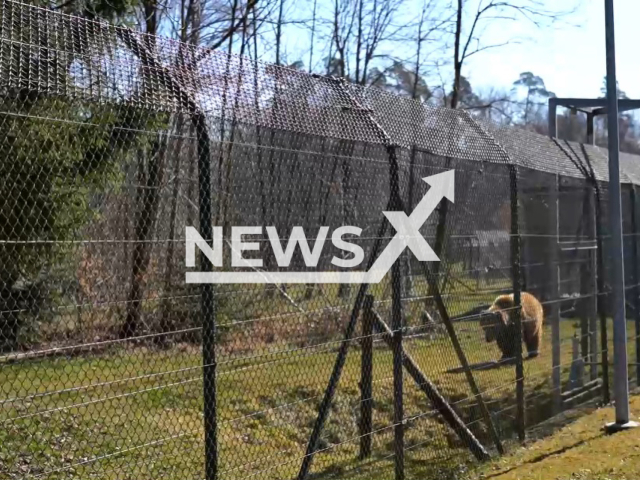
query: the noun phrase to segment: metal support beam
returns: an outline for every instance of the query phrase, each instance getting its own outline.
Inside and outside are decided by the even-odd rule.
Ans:
[[[588,294],[587,301],[587,307],[589,322],[589,342],[590,356],[588,361],[591,362],[590,369],[590,379],[595,380],[598,376],[598,366],[594,364],[598,361],[598,291],[597,274],[598,254],[597,250],[598,246],[597,238],[596,197],[594,188],[590,186],[586,216],[587,224],[587,237],[594,240],[595,248],[589,251],[587,289]]]
[[[595,145],[594,124],[594,114],[593,112],[589,112],[588,114],[587,112],[587,128],[586,143],[591,145]]]
[[[422,265],[425,278],[429,285],[435,297],[435,302],[441,319],[445,326],[459,361],[464,371],[472,393],[477,402],[484,420],[498,452],[503,455],[505,451],[494,424],[493,420],[474,377],[465,354],[454,327],[441,294],[437,280],[429,270],[425,262]],[[489,306],[482,308],[483,310]]]
[[[560,180],[556,174],[548,199],[549,210],[548,212],[549,230],[551,234],[549,238],[549,284],[550,290],[547,297],[549,314],[548,318],[551,325],[552,357],[553,409],[554,414],[560,413],[562,408],[561,395],[561,349],[560,326],[560,305],[558,302],[560,298],[559,285],[559,265],[560,255],[558,243],[559,235],[559,196]]]
[[[600,108],[596,108],[591,111],[594,115],[595,116],[607,115],[608,111],[607,107],[604,107]],[[618,111],[619,113],[638,109],[639,107],[630,106],[624,107],[623,107],[619,105]],[[619,103],[623,100],[619,99]]]
[[[631,215],[632,241],[632,260],[631,264],[632,268],[633,287],[630,291],[633,298],[635,333],[636,363],[640,363],[640,294],[638,286],[640,282],[640,273],[638,239],[640,222],[638,217],[640,212],[637,205],[638,197],[635,185],[632,185],[630,191]],[[636,385],[640,387],[640,369],[636,364],[635,368],[636,372]]]
[[[371,457],[372,437],[372,418],[373,396],[372,384],[373,382],[373,321],[371,312],[373,308],[374,298],[371,294],[367,294],[364,301],[362,318],[361,361],[361,375],[360,386],[361,392],[359,432],[360,434],[360,454],[359,459],[363,460]]]
[[[549,98],[548,119],[548,133],[551,138],[557,138],[557,106],[558,106],[556,98]]]
[[[554,97],[548,99],[548,129],[550,138],[557,138],[557,108],[562,107],[585,113],[586,115],[587,130],[585,144],[595,144],[594,125],[594,120],[596,116],[608,115],[609,111],[606,99],[572,98],[562,98]],[[617,112],[623,112],[633,110],[640,109],[640,100],[630,99],[619,99]]]
[[[396,261],[393,265],[391,271],[392,303],[392,351],[393,357],[394,425],[394,446],[395,480],[404,480],[405,476],[404,465],[404,415],[403,392],[403,326],[402,289],[402,261]],[[390,208],[394,211],[403,211],[404,208],[400,193],[399,166],[397,159],[396,146],[390,145],[387,149],[389,157],[390,199]]]
[[[217,374],[216,345],[217,341],[216,322],[216,309],[213,285],[205,282],[201,287],[202,343],[204,418],[205,448],[205,470],[206,480],[216,480],[218,476],[218,428],[217,405]],[[204,239],[212,243],[213,235],[212,217],[210,141],[204,114],[199,114],[193,116],[193,123],[198,141],[198,175],[199,197],[199,227]],[[201,252],[201,270],[205,272],[213,272],[213,265],[203,252]]]
[[[582,109],[587,108],[597,108],[595,107],[607,108],[610,106],[605,98],[597,99],[575,98],[558,98],[556,97],[551,99],[556,106],[560,106],[568,108],[572,108],[573,107]],[[640,100],[632,99],[619,99],[619,105],[618,110],[640,109]]]
[[[478,460],[483,462],[491,459],[490,455],[485,448],[474,435],[468,427],[442,395],[434,384],[428,379],[408,352],[401,346],[403,366],[414,381],[416,385],[427,397],[430,401],[434,409],[438,411],[446,422],[456,433],[458,437]],[[382,338],[389,347],[393,349],[393,332],[383,320],[378,313],[373,310],[373,320],[378,331],[382,333]]]
[[[611,248],[610,259],[612,270],[612,297],[614,349],[614,378],[615,422],[607,425],[607,429],[612,432],[638,425],[634,422],[630,422],[627,354],[627,335],[625,307],[623,236],[622,223],[619,160],[618,101],[617,94],[613,0],[605,0],[605,9],[607,85],[608,129],[610,234],[611,239],[610,244]]]
[[[518,178],[518,173],[516,165],[510,165],[510,178],[511,190],[510,194],[511,228],[510,242],[511,252],[511,269],[513,292],[513,301],[515,309],[515,326],[517,338],[517,345],[515,359],[516,401],[517,401],[516,416],[516,428],[520,442],[524,444],[526,421],[525,416],[526,412],[524,392],[524,375],[522,345],[522,341],[521,280],[519,213]]]

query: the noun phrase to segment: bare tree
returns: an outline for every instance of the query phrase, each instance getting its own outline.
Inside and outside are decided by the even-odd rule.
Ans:
[[[188,161],[183,148],[185,135],[188,131],[190,124],[186,123],[183,116],[178,116],[175,120],[175,126],[173,130],[177,136],[175,148],[172,155],[174,162],[172,173],[173,184],[170,203],[168,242],[164,275],[163,296],[161,308],[160,332],[170,332],[173,327],[171,319],[171,302],[173,271],[173,260],[176,244],[173,240],[174,239],[178,210],[178,200],[180,193],[181,179],[181,170],[183,166],[183,158]],[[200,37],[200,27],[202,16],[202,0],[179,0],[179,17],[180,21],[179,38],[182,43],[176,61],[177,65],[186,72],[194,72],[194,64],[192,50],[187,47],[191,45],[198,45]],[[157,338],[162,343],[166,343],[166,337],[162,336]],[[189,161],[189,169],[191,173],[195,162]],[[190,180],[192,173],[186,177]]]
[[[484,29],[498,22],[508,22],[523,21],[532,23],[536,27],[541,28],[567,17],[577,10],[579,4],[567,9],[548,9],[538,0],[478,0],[476,10],[470,14],[469,26],[467,27],[465,6],[469,3],[465,0],[456,0],[454,6],[455,18],[453,28],[453,82],[451,94],[448,99],[450,108],[458,108],[460,101],[462,70],[466,61],[471,57],[486,50],[498,48],[511,43],[514,39],[508,39],[503,42],[488,44],[483,44],[481,36]]]
[[[360,85],[368,84],[368,75],[374,59],[378,58],[378,51],[384,43],[392,41],[398,34],[402,27],[394,24],[395,15],[403,4],[405,0],[371,1],[359,0],[355,1],[347,0],[334,0],[332,17],[332,42],[337,61],[336,69],[339,76],[348,78]]]
[[[119,335],[122,339],[133,336],[138,330],[142,314],[142,307],[151,256],[152,239],[155,234],[163,184],[169,134],[180,125],[180,120],[174,117],[168,118],[162,117],[162,122],[167,126],[157,133],[149,148],[139,147],[137,157],[137,191],[135,211],[134,240],[131,282],[127,305],[126,317],[120,329]],[[195,71],[199,61],[203,60],[204,56],[228,40],[230,53],[234,35],[245,26],[250,10],[256,5],[256,0],[251,0],[245,5],[240,5],[239,0],[234,0],[226,28],[218,29],[219,36],[216,40],[210,33],[221,20],[224,11],[211,14],[211,3],[199,3],[195,0],[179,4],[181,23],[177,29],[172,22],[173,15],[165,16],[169,5],[160,3],[156,0],[142,0],[139,6],[138,14],[141,30],[148,34],[145,38],[146,46],[151,53],[156,52],[156,37],[163,21],[168,22],[181,41],[197,44],[203,39],[203,32],[207,32],[206,37],[211,46],[196,58],[188,58],[190,49],[180,47],[177,61],[185,63],[181,67]],[[143,94],[153,98],[153,82],[146,82],[143,75]],[[160,321],[162,330],[169,328],[168,312],[163,307]],[[170,258],[168,258],[164,285],[166,294],[171,273]],[[170,216],[173,220],[171,228],[175,228],[174,200],[172,200]],[[203,25],[205,8],[208,13],[207,24]],[[174,165],[174,172],[180,168],[179,164]],[[174,189],[173,195],[178,195],[178,191]],[[167,253],[173,255],[173,250]],[[239,12],[239,18],[235,15]]]
[[[154,232],[160,197],[160,187],[163,177],[165,155],[166,139],[162,133],[158,131],[149,148],[140,145],[137,152],[136,204],[134,216],[134,244],[132,258],[132,268],[131,283],[127,305],[127,311],[125,320],[121,327],[119,334],[120,338],[126,338],[135,334],[139,326],[144,292],[151,251],[150,239]],[[156,38],[162,13],[160,5],[154,0],[142,0],[140,9],[142,16],[143,31],[149,35],[144,38],[147,48],[151,53],[156,51]],[[147,77],[143,74],[143,95],[153,96],[153,86],[151,82],[146,82]]]
[[[283,20],[284,0],[279,0],[278,13],[276,25],[276,45],[275,64],[280,67],[281,64],[281,56],[282,34]]]
[[[317,0],[313,0],[313,9],[311,23],[311,33],[310,46],[309,61],[308,70],[311,74],[313,67],[313,61],[314,45],[316,28],[317,10]]]

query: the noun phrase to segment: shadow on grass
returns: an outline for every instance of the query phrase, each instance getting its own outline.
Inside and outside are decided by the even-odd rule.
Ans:
[[[394,471],[395,465],[392,450],[375,453],[367,460],[345,460],[308,475],[308,480],[388,480],[394,477]],[[405,456],[405,472],[411,472],[410,478],[421,479],[460,480],[468,476],[469,468],[473,461],[466,454],[458,452],[457,454],[446,456],[433,455],[426,458],[415,458],[411,455]],[[406,452],[412,451],[410,447]]]
[[[515,356],[510,358],[495,361],[481,362],[469,365],[470,370],[475,371],[485,370],[489,370],[501,368],[507,366],[514,366],[516,362]],[[450,374],[460,373],[464,373],[464,367],[456,367],[445,371]],[[533,356],[531,357],[523,357],[524,362],[537,358],[537,356]]]
[[[470,369],[475,371],[484,370],[489,370],[501,368],[507,366],[512,366],[516,363],[514,359],[506,359],[506,360],[483,362],[481,362],[469,365]],[[464,373],[464,367],[457,367],[445,371],[450,374],[460,373]]]
[[[532,465],[540,462],[548,458],[556,455],[560,455],[568,451],[578,447],[593,440],[603,436],[605,434],[601,433],[601,434],[580,440],[570,445],[536,456],[529,460],[509,468],[483,477],[485,479],[497,477],[508,473],[525,465]]]

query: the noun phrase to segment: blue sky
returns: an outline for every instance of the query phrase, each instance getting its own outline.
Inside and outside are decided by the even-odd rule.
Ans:
[[[606,69],[605,44],[604,0],[583,0],[583,5],[579,14],[570,21],[581,25],[576,28],[561,27],[541,31],[523,22],[501,25],[499,33],[495,28],[485,40],[489,43],[493,34],[499,42],[507,34],[535,36],[535,41],[530,40],[522,44],[511,45],[483,53],[467,65],[466,75],[470,77],[474,86],[500,85],[507,89],[522,71],[530,71],[543,78],[548,89],[563,97],[594,97],[599,95]],[[614,0],[617,76],[620,87],[630,98],[640,98],[640,52],[638,48],[640,41],[640,0]],[[554,0],[562,3],[566,0]],[[505,27],[512,30],[505,32]]]
[[[521,72],[530,71],[543,78],[548,89],[563,97],[598,97],[606,70],[605,53],[604,0],[582,0],[578,14],[567,20],[576,26],[559,25],[540,29],[525,21],[500,21],[490,24],[483,34],[482,41],[485,45],[504,42],[509,39],[525,37],[524,41],[484,52],[467,60],[463,73],[471,80],[474,89],[482,91],[489,87],[496,87],[508,90]],[[640,0],[614,0],[616,39],[617,74],[620,87],[630,98],[640,98],[640,53],[638,49],[640,29]],[[309,48],[309,31],[290,27],[285,35],[284,53],[289,62],[300,58],[307,64]],[[291,0],[287,2],[289,12],[309,18],[313,0]],[[540,0],[550,8],[575,5],[575,0]],[[417,0],[406,0],[407,14],[411,18],[418,13],[421,2]],[[317,50],[326,45],[326,41],[316,39],[315,64],[327,53]],[[333,4],[328,0],[318,0],[318,10],[328,12]],[[413,54],[414,45],[409,42],[403,45],[392,45],[392,49],[411,48],[410,58]],[[439,82],[430,71],[427,76],[431,87]],[[444,77],[450,77],[451,70],[451,66],[444,68]],[[265,60],[272,60],[272,55],[266,52]],[[445,78],[445,84],[450,85],[450,78]],[[479,0],[467,0],[472,5]]]

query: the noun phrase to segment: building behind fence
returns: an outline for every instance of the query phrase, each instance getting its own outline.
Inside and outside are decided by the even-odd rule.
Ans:
[[[493,124],[461,111],[435,108],[379,90],[158,38],[7,0],[1,1],[0,16],[0,478],[205,478],[236,479],[453,477],[539,433],[539,425],[568,408],[610,400],[611,324],[608,302],[607,155],[601,149]],[[381,212],[392,210],[412,211],[430,188],[422,178],[455,170],[455,201],[443,200],[420,230],[442,262],[421,263],[406,251],[379,285],[197,285],[185,283],[185,226],[194,226],[207,239],[215,226],[253,225],[275,226],[284,242],[293,226],[302,226],[314,242],[321,226],[357,225],[367,265],[395,234]],[[480,324],[481,313],[501,294],[514,293],[516,313],[524,291],[542,301],[545,318],[539,356],[526,358],[527,350],[503,363],[496,342],[488,343]],[[630,329],[629,348],[636,363],[640,303],[638,293],[638,157],[621,155],[626,291]],[[265,272],[279,269],[265,235],[253,237],[261,246],[247,257],[263,258]],[[326,243],[316,270],[337,270],[331,259],[340,252]],[[308,270],[296,250],[289,269]],[[520,344],[520,329],[503,328]]]

